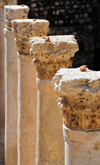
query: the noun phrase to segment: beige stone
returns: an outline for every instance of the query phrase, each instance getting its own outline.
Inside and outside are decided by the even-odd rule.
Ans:
[[[65,141],[65,165],[99,165],[100,163],[100,131],[81,131],[69,129],[64,125],[63,126],[63,133]]]
[[[4,28],[5,24],[4,19],[4,5],[8,4],[8,3],[12,4],[16,4],[17,2],[16,0],[12,0],[14,1],[10,0],[9,2],[4,0],[0,0],[0,146],[1,144],[0,149],[0,163],[3,164],[4,164],[4,145],[5,141],[4,143],[5,127],[5,49],[4,34]]]
[[[36,19],[35,21],[32,19],[24,19],[23,21],[21,20],[17,20],[19,19],[12,21],[11,24],[14,29],[14,33],[17,40],[18,41],[29,41],[30,37],[43,36],[47,36],[47,35],[49,31],[49,21],[41,19]]]
[[[99,165],[100,163],[100,110],[100,71],[96,72],[97,71],[92,71],[87,68],[86,67],[85,71],[82,70],[81,72],[80,68],[73,69],[73,68],[68,69],[66,68],[61,68],[55,75],[53,78],[53,81],[55,89],[59,95],[58,103],[63,111],[63,132],[65,143],[65,165],[95,165],[93,164]]]
[[[72,66],[72,62],[70,58],[74,56],[75,52],[78,51],[78,47],[77,42],[74,37],[75,36],[69,35],[70,36],[63,35],[65,36],[50,36],[50,42],[46,42],[46,39],[41,37],[35,37],[30,39],[31,49],[32,50],[34,50],[33,52],[31,51],[31,53],[33,56],[37,71],[37,77],[41,78],[42,79],[52,79],[55,74],[60,68],[64,68],[65,67],[67,68]]]
[[[64,163],[64,144],[62,132],[62,114],[58,108],[56,104],[56,100],[58,96],[54,93],[53,85],[51,80],[54,75],[55,75],[56,71],[62,67],[69,67],[73,64],[72,63],[70,59],[74,55],[77,50],[78,52],[78,46],[74,36],[50,36],[45,38],[43,37],[34,37],[30,39],[31,48],[30,52],[34,59],[33,61],[36,66],[37,74],[38,99],[37,108],[37,147],[36,164],[39,165],[45,165],[49,164],[56,165],[63,165]]]
[[[18,58],[18,69],[19,67],[18,74],[18,165],[31,165],[36,164],[36,138],[37,124],[36,119],[37,121],[37,106],[36,104],[37,100],[36,83],[35,78],[36,80],[35,72],[35,68],[33,64],[32,63],[32,58],[34,57],[29,55],[30,46],[28,42],[29,42],[29,38],[35,36],[33,35],[40,36],[47,35],[49,28],[49,22],[45,20],[37,20],[35,21],[26,19],[24,20],[15,20],[11,22],[16,39],[17,46],[17,50],[19,54]]]
[[[0,164],[4,164],[4,145],[5,141],[4,143],[5,129],[5,49],[4,34],[4,28],[5,24],[4,19],[4,5],[7,5],[5,4],[9,2],[5,2],[4,0],[0,0]],[[16,3],[16,0],[13,2]]]
[[[79,67],[76,69],[60,69],[54,77],[53,80],[55,83],[55,89],[59,92],[62,97],[60,97],[59,101],[61,105],[61,107],[64,111],[64,124],[69,128],[74,129],[91,130],[95,130],[100,129],[100,120],[99,122],[100,114],[100,71],[96,72],[97,71],[92,71],[88,69],[84,72],[81,72]]]
[[[30,55],[19,55],[18,62],[18,67],[19,71],[18,76],[18,84],[19,82],[18,89],[18,113],[19,111],[18,120],[18,131],[19,129],[18,138],[18,160],[18,165],[31,165],[36,164],[36,139],[37,121],[37,94],[36,83],[35,68],[33,64],[32,65],[32,60]]]
[[[17,88],[18,74],[18,60],[17,55],[16,44],[14,41],[14,34],[10,31],[6,29],[4,30],[5,36],[5,43],[6,47],[5,52],[5,164],[8,165],[17,165],[17,136],[18,118],[18,103],[17,94],[18,86]]]
[[[18,132],[18,62],[17,51],[16,46],[15,37],[10,26],[7,26],[4,31],[5,33],[5,164],[8,165],[17,165],[18,161],[18,145],[17,140]],[[8,20],[9,24],[13,19],[16,19],[17,17],[21,19],[24,14],[25,14],[25,18],[26,18],[28,14],[28,10],[29,10],[27,6],[24,7],[26,8],[22,8],[21,6],[14,5],[10,5],[12,6],[5,6],[4,9],[5,7],[4,13],[5,11],[5,19]],[[21,11],[21,16],[19,13]],[[16,15],[17,13],[18,13],[18,15]]]
[[[53,85],[51,81],[52,80],[44,80],[37,78],[36,80],[38,91],[37,90],[38,94],[37,114],[37,148],[36,161],[36,165],[45,165],[49,164],[56,165],[64,165],[64,145],[62,127],[62,114],[57,105],[56,102],[58,95],[55,93]]]
[[[5,120],[5,55],[4,42],[5,44],[4,39],[4,31],[3,33],[4,25],[5,25],[3,20],[0,20],[0,143],[4,143],[4,136]]]
[[[29,7],[25,5],[24,6],[20,5],[9,5],[11,6],[8,5],[6,6],[4,6],[4,11],[5,25],[6,28],[11,29],[11,21],[17,19],[27,19],[28,14],[29,10]]]
[[[49,30],[49,22],[46,20],[41,20],[43,19],[39,20],[38,18],[35,22],[33,19],[24,19],[26,20],[21,21],[23,20],[15,20],[11,22],[12,27],[14,28],[14,32],[16,39],[17,48],[19,53],[22,54],[26,55],[29,54],[30,50],[29,38],[31,37],[38,36],[46,36],[48,34]]]
[[[4,6],[7,5],[17,5],[17,0],[0,0],[0,13],[3,14],[4,10]]]

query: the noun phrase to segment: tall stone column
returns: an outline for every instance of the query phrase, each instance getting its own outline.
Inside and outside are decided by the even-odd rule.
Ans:
[[[49,28],[49,22],[45,20],[33,20],[29,20],[25,19],[27,20],[18,20],[12,21],[12,25],[14,29],[14,35],[15,33],[17,47],[18,53],[18,165],[35,165],[36,163],[36,140],[37,120],[37,94],[36,83],[35,68],[33,64],[32,63],[32,58],[34,57],[29,54],[30,51],[29,38],[35,36],[45,36],[48,34]]]
[[[5,121],[5,60],[4,56],[5,58],[4,42],[4,35],[3,31],[4,27],[4,23],[3,14],[0,13],[0,147],[2,142],[3,145],[4,143],[4,131],[5,123],[4,125]],[[1,155],[1,150],[0,153]]]
[[[11,1],[11,0],[6,2],[3,0],[1,0],[0,3],[0,143],[4,143],[4,131],[5,115],[5,51],[4,44],[5,46],[4,37],[4,28],[5,24],[4,19],[4,6],[8,4],[17,4],[17,1],[15,0],[16,1]]]
[[[11,6],[5,6],[4,9],[5,22],[6,28],[4,29],[5,37],[5,164],[8,165],[17,165],[17,137],[18,119],[18,62],[16,44],[14,39],[15,39],[12,29],[11,24],[11,22],[12,20],[18,18],[20,19],[24,17],[25,18],[27,18],[28,13],[29,9],[27,6],[22,7],[22,6],[13,5]]]
[[[92,71],[88,69],[85,70],[87,71],[80,71],[80,68],[73,69],[69,68],[71,69],[61,68],[55,75],[53,79],[55,89],[59,94],[59,102],[60,106],[63,111],[63,132],[65,143],[65,165],[95,165],[93,164],[99,165],[100,163],[100,72]]]
[[[54,91],[52,81],[51,81],[53,77],[59,68],[64,67],[69,67],[72,65],[72,61],[70,59],[78,49],[78,46],[76,41],[73,36],[51,36],[49,37],[43,38],[39,37],[35,37],[30,39],[31,49],[31,55],[33,55],[34,60],[33,60],[36,66],[37,74],[37,79],[36,79],[38,91],[37,115],[37,147],[36,164],[39,165],[45,165],[49,164],[56,165],[64,165],[64,145],[62,133],[62,115],[58,109],[56,102],[57,97],[58,97]]]
[[[4,6],[8,4],[17,4],[17,1],[15,0],[11,1],[13,0],[6,1],[4,0],[0,0],[0,164],[3,164],[4,160],[4,143],[5,127],[5,49],[4,34],[4,28],[5,24],[4,19]]]

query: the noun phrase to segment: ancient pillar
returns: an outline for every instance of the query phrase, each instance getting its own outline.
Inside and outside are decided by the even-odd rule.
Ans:
[[[15,38],[12,30],[11,23],[12,20],[17,18],[20,19],[24,17],[25,18],[27,18],[28,13],[29,9],[27,6],[21,6],[14,5],[10,6],[5,6],[4,9],[4,13],[6,28],[4,29],[5,37],[5,161],[6,165],[17,165],[17,136],[18,118],[18,100],[17,96],[18,84],[18,62],[16,46],[15,40],[14,40]]]
[[[33,55],[34,60],[33,60],[36,66],[37,73],[37,77],[36,81],[38,90],[38,94],[37,113],[37,147],[36,164],[39,165],[45,165],[49,164],[56,165],[64,165],[64,145],[62,133],[62,119],[60,111],[57,106],[56,103],[57,96],[53,88],[52,79],[54,75],[57,71],[59,69],[62,67],[69,67],[72,65],[72,61],[70,59],[78,49],[78,46],[76,41],[73,36],[51,36],[49,37],[43,38],[39,37],[35,37],[30,39],[31,49],[31,55]]]
[[[0,143],[4,143],[4,130],[5,116],[4,118],[5,114],[5,51],[4,44],[5,46],[4,37],[4,25],[5,27],[4,18],[4,6],[8,4],[16,4],[17,2],[16,0],[14,1],[8,0],[10,1],[6,2],[3,0],[1,0],[0,3]]]
[[[24,19],[26,20],[18,20],[12,21],[12,27],[14,28],[14,32],[16,39],[17,48],[18,52],[18,165],[35,165],[36,163],[36,140],[37,120],[37,96],[36,83],[35,68],[33,64],[32,65],[32,60],[33,56],[30,55],[29,52],[30,51],[29,38],[35,36],[45,36],[48,34],[49,28],[49,22],[45,20],[33,20],[29,19],[31,20]]]
[[[59,102],[60,106],[63,111],[63,132],[65,143],[65,165],[95,165],[93,164],[99,165],[100,163],[100,72],[92,71],[88,69],[85,71],[80,71],[80,68],[73,69],[69,68],[71,69],[61,68],[56,74],[53,79],[53,81],[55,86],[55,90],[59,93]]]
[[[0,0],[0,164],[3,164],[4,162],[4,142],[5,126],[5,49],[4,34],[4,28],[5,24],[4,19],[4,6],[8,4],[17,4],[17,0],[12,0],[14,1],[10,0],[9,1],[7,0],[8,1],[2,0]]]

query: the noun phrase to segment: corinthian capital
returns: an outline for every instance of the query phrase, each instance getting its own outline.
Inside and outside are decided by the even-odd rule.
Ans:
[[[49,30],[49,21],[45,20],[33,19],[35,20],[31,19],[17,19],[19,20],[15,20],[11,22],[11,25],[13,29],[16,39],[17,47],[18,52],[21,54],[28,55],[30,52],[30,46],[29,41],[30,37],[39,36],[46,36],[48,34]]]
[[[75,52],[78,51],[78,46],[77,42],[74,37],[75,36],[69,35],[70,36],[64,35],[62,36],[52,36],[44,38],[40,37],[35,37],[30,39],[31,49],[31,53],[33,56],[35,64],[36,64],[37,76],[38,77],[42,79],[52,79],[56,72],[61,68],[68,68],[72,66],[72,62],[70,58],[74,56]]]
[[[88,69],[85,70],[87,71],[80,71],[80,68],[72,69],[73,68],[67,69],[63,68],[65,69],[60,69],[55,75],[53,78],[54,86],[55,86],[55,90],[59,93],[60,97],[59,97],[58,101],[63,112],[64,123],[68,128],[82,130],[93,130],[100,129],[100,71],[96,72],[97,71],[92,71]]]

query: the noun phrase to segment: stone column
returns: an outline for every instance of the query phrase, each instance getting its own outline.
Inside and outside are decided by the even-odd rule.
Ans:
[[[5,36],[5,161],[6,165],[17,165],[17,136],[18,118],[18,91],[17,93],[18,87],[18,62],[16,46],[15,40],[14,40],[15,38],[12,30],[11,23],[12,20],[18,18],[20,19],[24,17],[25,18],[27,18],[28,13],[29,9],[27,6],[22,7],[22,6],[13,5],[11,6],[5,6],[4,8],[4,12],[6,27],[4,30]]]
[[[37,114],[37,147],[36,164],[39,165],[45,165],[49,164],[56,165],[64,165],[64,145],[62,133],[62,115],[58,109],[56,102],[57,97],[58,97],[54,91],[52,81],[51,81],[54,75],[57,71],[59,69],[62,67],[68,67],[72,66],[72,62],[70,59],[78,49],[78,46],[76,41],[73,36],[52,36],[44,38],[39,37],[35,37],[30,39],[31,47],[31,55],[33,55],[34,60],[33,60],[36,66],[37,74],[37,80],[36,78],[37,83],[38,93]]]
[[[4,5],[11,4],[15,4],[18,2],[15,0],[11,1],[11,0],[10,1],[0,0],[0,164],[4,164],[4,145],[5,141],[4,143],[5,129],[5,49],[4,34],[4,28],[5,24],[4,19]]]
[[[4,145],[4,127],[5,123],[4,125],[5,121],[5,60],[4,56],[5,58],[4,42],[4,35],[3,31],[4,27],[4,23],[3,14],[0,13],[0,143],[3,143]]]
[[[45,36],[48,34],[49,28],[49,22],[45,20],[33,20],[29,20],[25,19],[27,20],[16,20],[12,22],[12,25],[14,29],[14,33],[16,38],[17,49],[19,54],[18,57],[18,165],[35,165],[36,163],[36,140],[37,120],[37,98],[36,83],[35,68],[33,64],[32,65],[32,60],[33,56],[30,55],[29,52],[30,51],[29,38],[35,36]]]
[[[55,86],[55,90],[59,93],[60,97],[59,98],[59,102],[60,106],[63,111],[63,133],[65,141],[65,165],[95,165],[93,164],[99,165],[100,163],[100,72],[92,71],[88,69],[85,70],[87,71],[80,71],[80,68],[72,69],[61,68],[55,75],[53,79],[54,84]]]
[[[12,1],[11,0],[6,2],[4,0],[0,0],[0,143],[3,143],[4,145],[4,127],[5,123],[4,125],[5,121],[5,53],[4,44],[5,46],[4,37],[4,25],[5,27],[4,18],[4,5],[11,4],[16,4],[17,2],[16,0]]]

